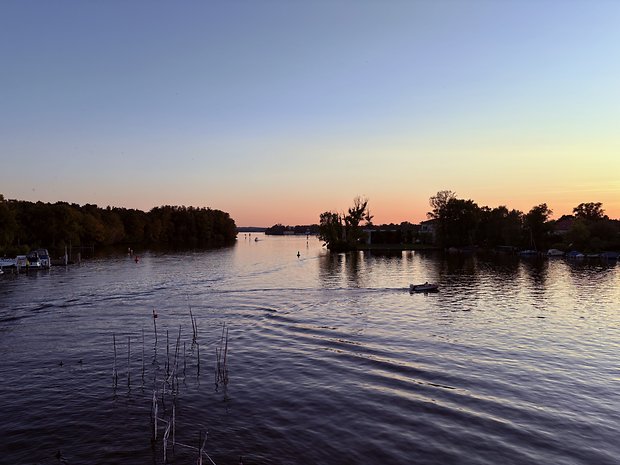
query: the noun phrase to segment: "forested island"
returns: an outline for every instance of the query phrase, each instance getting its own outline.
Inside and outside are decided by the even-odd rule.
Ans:
[[[184,248],[211,248],[232,245],[236,239],[236,224],[228,213],[216,209],[178,206],[164,206],[156,207],[147,212],[135,209],[112,207],[103,208],[90,204],[81,205],[64,202],[48,203],[6,199],[0,193],[0,255],[13,255],[27,252],[31,249],[42,247],[53,249],[69,246],[111,246]]]

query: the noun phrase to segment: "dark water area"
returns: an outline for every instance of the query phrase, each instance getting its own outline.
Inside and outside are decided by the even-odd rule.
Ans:
[[[615,262],[519,259],[514,257],[451,257],[413,252],[329,254],[315,238],[241,235],[235,247],[210,251],[181,253],[143,252],[138,264],[122,253],[85,260],[81,264],[16,276],[0,275],[0,413],[0,463],[13,464],[195,464],[204,442],[204,463],[243,464],[620,464],[620,311],[620,267]],[[228,328],[227,366],[229,383],[216,385],[216,351],[223,348],[222,325]],[[409,283],[438,282],[441,292],[434,294],[409,294]],[[158,438],[153,442],[153,395],[158,399]],[[175,427],[165,443],[163,437],[174,408]],[[190,308],[198,327],[194,344]],[[153,325],[153,310],[157,311],[157,343]],[[115,337],[117,382],[113,378]]]

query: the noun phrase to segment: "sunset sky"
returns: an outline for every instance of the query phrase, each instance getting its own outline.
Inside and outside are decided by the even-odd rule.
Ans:
[[[608,216],[620,219],[620,1],[430,1],[149,1],[5,0],[0,5],[0,194],[13,199],[91,203],[147,210],[163,204],[217,208],[229,212],[239,226],[316,223],[322,211],[347,209],[356,195],[368,196],[375,223],[424,220],[429,197],[444,188],[489,207],[503,205],[525,211],[545,201],[558,217],[582,202],[602,202]]]

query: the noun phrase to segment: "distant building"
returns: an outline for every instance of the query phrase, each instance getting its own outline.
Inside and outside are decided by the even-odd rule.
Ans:
[[[558,235],[562,236],[567,234],[572,228],[575,220],[574,216],[570,215],[564,215],[557,220],[553,226],[553,232]]]
[[[401,229],[389,229],[377,228],[369,229],[370,228],[362,230],[365,234],[366,240],[367,245],[397,245],[403,243],[403,235]]]
[[[436,239],[436,235],[437,221],[436,219],[429,219],[431,220],[421,221],[419,229],[418,234],[423,242],[430,243],[435,243]]]

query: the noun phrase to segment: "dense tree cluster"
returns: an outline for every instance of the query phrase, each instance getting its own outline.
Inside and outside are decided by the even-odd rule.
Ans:
[[[54,248],[69,245],[75,246],[112,245],[145,246],[158,246],[180,248],[201,248],[218,247],[233,244],[236,238],[236,224],[227,213],[217,210],[180,206],[165,206],[157,207],[148,212],[132,209],[106,207],[102,209],[96,205],[87,204],[82,206],[64,202],[50,203],[7,200],[0,194],[0,255],[40,247]]]
[[[319,238],[324,241],[329,249],[342,251],[347,250],[351,250],[357,247],[363,237],[362,222],[367,226],[371,224],[372,218],[368,206],[368,199],[357,196],[354,200],[354,205],[348,209],[347,214],[328,211],[320,214],[319,233]]]
[[[410,247],[473,248],[531,249],[542,251],[554,248],[566,251],[574,249],[596,253],[608,250],[620,250],[620,221],[608,219],[600,202],[582,203],[573,209],[573,215],[566,215],[557,220],[551,220],[552,210],[544,203],[534,206],[526,213],[503,206],[496,207],[480,206],[472,200],[461,199],[451,190],[440,191],[429,199],[431,210],[427,215],[430,220],[418,225],[407,223],[372,226],[368,206],[368,200],[357,197],[347,214],[330,211],[320,214],[319,236],[331,250],[351,250],[366,247],[363,238],[365,231],[370,231],[371,245],[404,245]],[[364,229],[360,226],[365,222]]]
[[[494,208],[480,207],[471,200],[459,199],[453,191],[441,191],[429,199],[432,210],[427,216],[434,221],[435,243],[442,247],[455,247],[478,246],[489,247],[508,246],[518,248],[530,248],[536,250],[545,250],[552,247],[563,249],[580,249],[585,251],[598,252],[607,249],[620,249],[620,222],[607,218],[600,202],[580,204],[572,210],[575,215],[566,215],[555,221],[549,219],[553,212],[545,203],[532,207],[528,213],[508,209],[505,205]],[[555,227],[562,221],[568,228],[560,230]]]
[[[278,223],[268,228],[264,231],[266,235],[279,235],[292,234],[297,235],[312,234],[314,235],[319,233],[319,225],[315,224],[310,225],[306,225],[286,226],[282,224]]]

